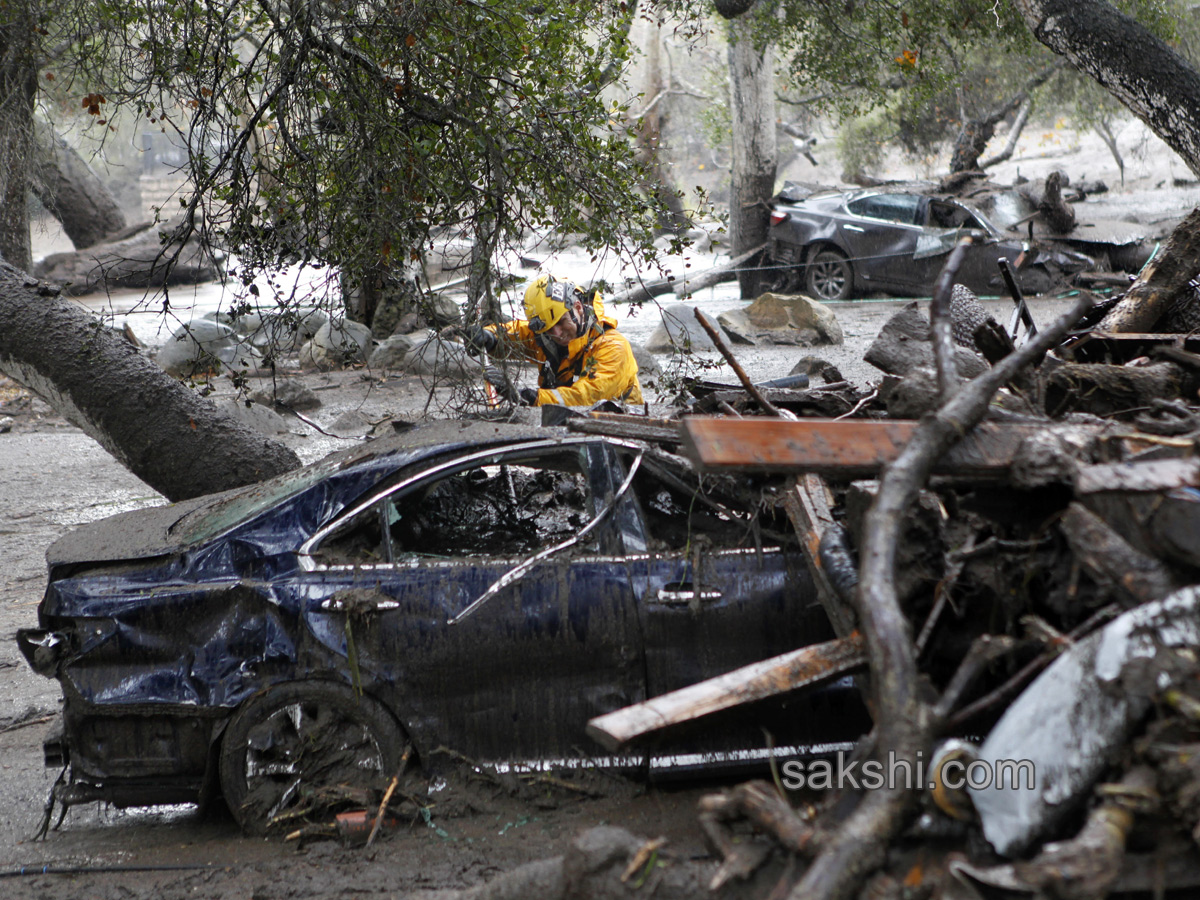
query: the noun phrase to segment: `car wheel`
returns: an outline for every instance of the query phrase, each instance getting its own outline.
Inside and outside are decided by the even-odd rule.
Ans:
[[[272,687],[245,702],[234,714],[223,736],[219,764],[220,782],[228,808],[245,832],[264,835],[275,822],[295,825],[291,816],[315,805],[328,809],[340,795],[349,798],[375,787],[383,788],[396,770],[404,753],[405,735],[388,711],[378,702],[333,682],[291,682]],[[337,796],[317,797],[319,791],[336,788]]]
[[[824,301],[846,300],[851,296],[853,284],[853,275],[850,261],[839,251],[827,248],[816,252],[809,260],[806,266],[805,283],[807,292],[816,299]]]

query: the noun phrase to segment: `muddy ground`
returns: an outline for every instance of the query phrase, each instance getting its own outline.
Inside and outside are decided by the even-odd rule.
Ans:
[[[617,824],[646,837],[665,835],[676,858],[704,859],[707,853],[694,814],[696,798],[713,785],[652,786],[616,779],[600,779],[597,796],[580,796],[537,784],[517,792],[486,782],[458,784],[433,796],[428,820],[418,815],[387,832],[369,852],[329,840],[304,843],[244,838],[223,809],[117,810],[97,804],[75,807],[45,840],[34,840],[55,774],[42,768],[41,743],[59,698],[57,683],[33,675],[21,658],[12,639],[17,627],[33,625],[43,586],[43,550],[68,528],[123,510],[162,502],[161,498],[117,464],[99,446],[10,383],[0,382],[0,667],[4,690],[0,695],[0,898],[254,898],[260,900],[348,895],[421,897],[480,883],[523,862],[559,853],[576,834],[598,824]],[[357,371],[303,376],[323,402],[320,408],[307,414],[312,424],[289,418],[281,435],[307,461],[359,439],[390,416],[409,417],[451,401],[445,389],[432,394],[421,380]],[[737,348],[738,358],[756,381],[786,374],[799,357],[813,352],[836,364],[850,381],[865,386],[878,381],[878,373],[860,361],[862,352],[880,327],[905,301],[869,300],[835,305],[847,341],[844,346],[812,350]],[[1182,167],[1144,157],[1136,181],[1128,171],[1127,202],[1153,212],[1185,208],[1193,201],[1170,184]],[[1052,143],[1048,150],[1035,148],[1013,163],[1030,174],[1047,160],[1070,166],[1070,152],[1058,153]],[[1040,298],[1032,303],[1036,321],[1046,323],[1065,305],[1060,299]],[[712,314],[739,303],[728,292],[715,292],[701,303]],[[649,318],[629,319],[627,329],[635,339],[649,332]],[[1105,160],[1088,144],[1093,169],[1084,175],[1101,178]],[[987,301],[999,320],[1006,323],[1011,303]],[[230,390],[218,381],[218,396]]]

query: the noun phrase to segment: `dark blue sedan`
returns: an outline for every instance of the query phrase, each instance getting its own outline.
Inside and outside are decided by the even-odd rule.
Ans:
[[[428,426],[369,444],[250,488],[117,516],[67,534],[48,550],[49,585],[39,610],[39,628],[19,632],[20,647],[35,670],[60,681],[65,699],[61,732],[46,740],[47,764],[71,767],[57,794],[63,804],[102,799],[122,806],[197,800],[220,789],[238,821],[250,831],[283,820],[322,784],[385,783],[404,758],[435,768],[441,747],[479,763],[562,767],[606,765],[659,772],[762,761],[769,727],[779,754],[813,753],[854,740],[869,723],[848,681],[702,721],[700,727],[663,735],[619,758],[608,756],[584,734],[588,718],[832,636],[773,486],[723,476],[698,479],[685,460],[659,446],[539,428],[456,422]]]

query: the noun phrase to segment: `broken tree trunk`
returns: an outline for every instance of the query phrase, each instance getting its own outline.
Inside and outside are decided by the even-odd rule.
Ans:
[[[195,233],[181,244],[174,237],[178,229],[175,222],[164,225],[152,225],[131,237],[109,243],[101,243],[83,250],[49,255],[33,270],[36,277],[60,284],[65,293],[76,295],[120,288],[160,287],[164,285],[195,284],[216,279],[220,274],[218,262]]]
[[[991,397],[1022,368],[1056,345],[1091,305],[1084,297],[1062,318],[977,379],[962,387],[950,402],[922,422],[896,461],[888,467],[880,481],[878,495],[867,515],[865,537],[861,552],[858,615],[867,646],[876,718],[876,754],[879,759],[907,761],[911,767],[927,752],[935,726],[933,713],[922,697],[913,643],[895,589],[895,553],[904,516],[931,473],[935,462],[986,414]],[[900,830],[917,797],[906,784],[891,784],[866,795],[816,858],[790,896],[796,899],[847,900],[856,894],[865,879],[882,864],[888,843]]]
[[[41,283],[7,264],[0,264],[0,371],[30,389],[96,441],[138,477],[173,502],[260,481],[300,466],[299,460],[289,448],[242,425],[175,380],[139,352],[125,338],[59,295],[58,289]]]
[[[1179,398],[1183,384],[1183,372],[1173,363],[1159,363],[1142,367],[1095,364],[1064,363],[1049,374],[1042,389],[1046,414],[1056,417],[1072,412],[1085,412],[1100,416],[1124,413],[1151,405],[1151,400]]]
[[[1097,515],[1078,503],[1071,503],[1063,517],[1061,527],[1077,561],[1097,583],[1107,586],[1117,593],[1122,606],[1127,608],[1164,597],[1180,586],[1172,576],[1169,569],[1159,560],[1135,549]]]
[[[125,216],[114,196],[88,164],[47,122],[37,120],[34,129],[34,152],[31,164],[31,190],[42,204],[59,222],[77,250],[95,245],[126,228]]]
[[[1155,325],[1176,298],[1200,272],[1200,207],[1190,213],[1175,229],[1162,249],[1147,265],[1132,286],[1096,327],[1097,331],[1123,333],[1153,331]]]
[[[612,304],[633,303],[641,303],[663,295],[673,293],[681,300],[694,292],[721,283],[737,280],[738,270],[756,255],[766,249],[765,243],[702,272],[689,274],[683,279],[675,279],[671,278],[642,283],[623,292],[614,295],[605,301]]]
[[[917,367],[934,367],[935,363],[933,346],[930,340],[930,322],[914,300],[889,319],[864,355],[864,360],[884,372],[902,376]],[[987,362],[979,355],[957,343],[953,349],[953,357],[957,374],[963,378],[973,378],[989,368]]]
[[[1064,235],[1074,229],[1076,222],[1076,215],[1073,208],[1063,195],[1062,188],[1069,183],[1069,179],[1062,171],[1054,170],[1041,182],[1032,182],[1022,186],[1019,190],[1035,207],[1050,230]]]

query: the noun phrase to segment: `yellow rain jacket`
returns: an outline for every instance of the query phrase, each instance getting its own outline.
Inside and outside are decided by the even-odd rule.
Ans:
[[[560,347],[547,337],[533,332],[525,320],[515,320],[500,326],[517,345],[524,356],[541,364],[537,405],[589,406],[606,398],[639,405],[643,399],[637,375],[638,367],[628,339],[617,330],[617,320],[605,315],[599,290],[591,294],[591,306],[594,316],[588,316],[586,332],[572,341],[566,348]],[[581,299],[587,311],[588,301],[584,295]]]

